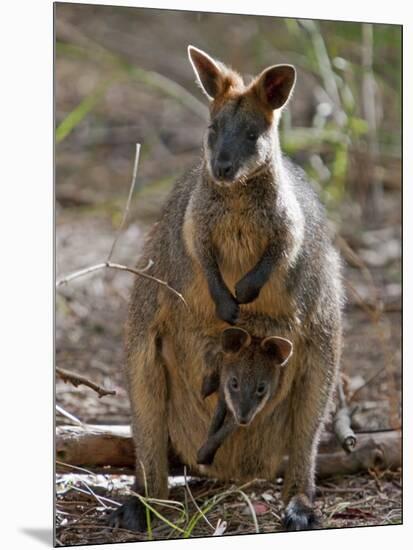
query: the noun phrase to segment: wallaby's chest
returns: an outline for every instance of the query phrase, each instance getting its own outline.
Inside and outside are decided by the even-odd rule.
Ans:
[[[255,265],[262,255],[268,243],[269,237],[268,232],[256,216],[252,217],[245,213],[236,212],[234,213],[229,213],[216,220],[211,229],[212,242],[217,255],[218,262],[223,275],[238,277],[246,273]]]

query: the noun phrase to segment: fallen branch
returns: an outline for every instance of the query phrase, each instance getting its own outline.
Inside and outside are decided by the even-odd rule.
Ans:
[[[336,436],[343,449],[348,453],[353,452],[357,443],[357,439],[351,425],[352,412],[347,405],[341,377],[339,376],[337,384],[337,388],[339,403],[339,407],[333,419],[333,429]]]
[[[133,473],[135,465],[134,446],[129,426],[107,426],[85,425],[84,427],[74,426],[58,426],[56,436],[56,457],[58,461],[57,472],[66,472],[82,467],[95,472],[116,473]],[[317,474],[320,478],[335,475],[351,474],[372,469],[396,469],[401,466],[401,432],[397,430],[387,430],[379,432],[361,432],[357,434],[358,443],[356,449],[350,454],[344,453],[337,441],[335,435],[330,433],[323,436],[320,446],[317,462]],[[184,467],[176,456],[170,455],[169,462],[171,475],[183,475]],[[287,462],[287,456],[281,465],[279,475],[284,473]]]
[[[116,395],[116,390],[109,390],[105,389],[92,381],[81,375],[56,367],[56,373],[65,383],[70,382],[73,386],[78,387],[79,385],[83,385],[88,387],[95,391],[99,395],[99,399],[100,398],[106,395]]]
[[[333,422],[333,426],[334,432],[343,449],[349,453],[353,451],[357,443],[357,439],[354,432],[351,427],[351,413],[349,407],[343,407],[338,410],[334,418]]]

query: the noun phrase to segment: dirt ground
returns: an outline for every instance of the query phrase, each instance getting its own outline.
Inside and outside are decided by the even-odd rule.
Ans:
[[[89,94],[93,95],[102,82],[113,79],[94,108],[58,145],[56,153],[56,272],[58,277],[106,260],[121,219],[131,179],[135,142],[142,143],[137,192],[134,197],[126,226],[116,248],[113,260],[134,267],[147,230],[156,219],[173,179],[197,158],[205,121],[197,110],[202,102],[183,54],[188,42],[206,45],[212,29],[220,37],[215,48],[234,59],[246,72],[287,59],[298,64],[301,58],[288,51],[290,43],[279,22],[275,35],[268,21],[235,17],[228,33],[219,32],[227,20],[213,15],[175,14],[173,26],[164,17],[147,14],[141,33],[135,32],[139,17],[128,11],[106,9],[95,18],[97,7],[85,6],[78,10],[61,4],[58,25],[56,118],[57,124]],[[337,244],[345,261],[344,275],[347,297],[344,319],[345,336],[342,363],[347,395],[357,407],[353,420],[357,430],[399,429],[401,425],[401,232],[400,157],[391,163],[391,178],[384,186],[380,211],[373,221],[367,220],[361,203],[367,199],[364,189],[353,192],[359,181],[351,181],[350,192],[335,208],[329,208]],[[129,406],[124,385],[122,335],[133,274],[106,270],[78,279],[58,288],[56,295],[56,366],[84,375],[104,387],[116,390],[116,395],[99,398],[95,392],[82,386],[77,388],[56,379],[56,404],[83,422],[98,424],[129,424]],[[159,512],[176,527],[162,520],[153,523],[152,538],[185,537],[179,529],[192,525],[191,536],[210,536],[216,531],[226,535],[281,530],[280,479],[273,482],[258,480],[244,488],[242,494],[233,487],[204,479],[171,479],[172,508],[160,507]],[[144,540],[126,531],[109,531],[105,523],[106,514],[121,502],[132,482],[128,475],[95,475],[73,471],[56,477],[56,544],[63,545]],[[349,527],[400,523],[402,519],[401,471],[372,471],[361,474],[324,479],[319,482],[315,502],[325,528]],[[152,69],[184,85],[200,101],[189,108],[171,96],[146,85],[142,75],[130,82],[123,75],[119,80],[109,52],[148,71]],[[301,70],[301,82],[293,99],[292,125],[310,126],[314,110],[314,76]],[[165,28],[170,50],[166,59],[155,40]],[[56,424],[71,424],[71,419],[57,412]],[[203,509],[210,506],[206,519],[198,513],[193,500]],[[280,51],[266,43],[280,35]],[[306,161],[311,152],[297,155],[296,160]],[[251,58],[249,51],[259,52],[260,59]],[[390,166],[383,157],[383,175]],[[179,25],[185,19],[186,34]]]

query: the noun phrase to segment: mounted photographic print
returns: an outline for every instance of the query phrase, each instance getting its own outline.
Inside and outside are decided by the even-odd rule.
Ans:
[[[401,72],[402,27],[397,25],[198,12],[56,2],[55,7],[55,69],[56,324],[55,455],[56,461],[55,544],[62,546],[401,524],[402,520],[401,405]]]

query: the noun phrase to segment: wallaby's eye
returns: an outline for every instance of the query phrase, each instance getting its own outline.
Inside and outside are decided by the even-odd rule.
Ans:
[[[216,122],[212,122],[208,127],[208,128],[211,134],[212,133],[216,133],[218,129],[218,126]]]
[[[232,377],[230,380],[230,388],[235,391],[237,391],[239,389],[239,385],[238,381],[236,377]]]
[[[257,132],[253,131],[249,131],[247,134],[247,139],[252,142],[254,142],[258,139],[258,135]]]
[[[262,396],[265,392],[267,387],[266,383],[262,382],[258,384],[256,392],[258,396]]]

